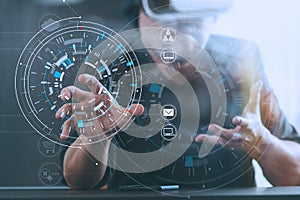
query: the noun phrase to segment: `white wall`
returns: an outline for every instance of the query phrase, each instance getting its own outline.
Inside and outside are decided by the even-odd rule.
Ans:
[[[236,0],[230,10],[219,17],[215,28],[215,33],[220,34],[237,37],[254,42],[260,49],[268,78],[270,83],[278,97],[281,106],[291,123],[300,131],[300,43],[300,0]],[[256,179],[258,186],[265,187],[271,186],[264,177],[258,163],[255,161],[253,162],[256,173]]]
[[[227,12],[219,16],[215,29],[215,33],[242,38],[254,42],[259,48],[262,54],[263,60],[268,78],[279,100],[281,106],[288,118],[297,128],[300,132],[300,108],[299,104],[300,96],[300,0],[235,0],[231,9]]]

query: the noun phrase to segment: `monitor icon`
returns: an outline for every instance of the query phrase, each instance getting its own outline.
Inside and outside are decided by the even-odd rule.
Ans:
[[[173,52],[163,52],[163,59],[167,59],[166,60],[170,59],[174,59],[175,57],[175,53]]]
[[[169,141],[175,138],[177,134],[177,132],[176,127],[171,124],[168,124],[164,126],[161,130],[161,134],[162,138],[168,141]]]
[[[162,50],[161,54],[161,58],[163,62],[168,63],[173,63],[176,59],[176,53],[173,49],[169,48]]]
[[[166,138],[166,136],[171,136],[171,137],[175,135],[173,128],[164,128],[163,130],[163,134]]]

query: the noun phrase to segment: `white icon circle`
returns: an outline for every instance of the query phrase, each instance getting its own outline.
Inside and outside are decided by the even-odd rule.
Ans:
[[[177,130],[176,127],[171,124],[166,124],[161,130],[161,134],[162,138],[165,138],[163,139],[169,141],[173,140],[176,136],[177,134]]]
[[[176,59],[177,55],[176,57],[176,53],[173,49],[169,48],[165,48],[167,49],[163,49],[161,53],[161,58],[163,62],[169,64],[169,63],[173,63]]]
[[[177,113],[177,109],[172,105],[170,104],[166,104],[168,105],[164,105],[161,110],[161,116],[166,120],[172,120],[176,117]]]
[[[175,30],[171,29],[173,28],[168,27],[163,29],[162,30],[160,34],[161,40],[166,43],[170,43],[174,42],[176,37],[176,33]]]

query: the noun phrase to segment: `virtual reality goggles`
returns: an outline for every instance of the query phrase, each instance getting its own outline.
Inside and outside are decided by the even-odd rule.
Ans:
[[[153,19],[158,20],[173,20],[177,18],[198,17],[196,18],[203,17],[209,17],[218,15],[219,13],[227,11],[231,6],[234,0],[141,0],[142,5],[145,12],[147,16]]]

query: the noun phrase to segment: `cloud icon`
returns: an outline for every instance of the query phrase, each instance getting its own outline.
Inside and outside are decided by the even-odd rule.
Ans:
[[[47,30],[45,31],[51,32],[56,30],[60,28],[60,24],[59,21],[57,21],[51,18],[49,18],[49,19],[41,24],[41,28]]]

